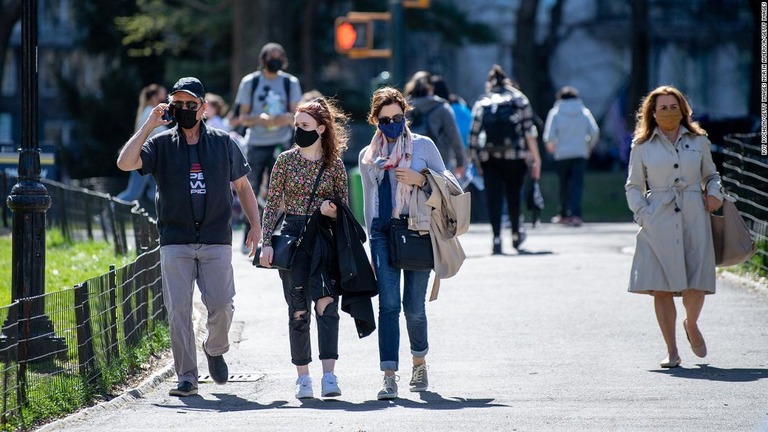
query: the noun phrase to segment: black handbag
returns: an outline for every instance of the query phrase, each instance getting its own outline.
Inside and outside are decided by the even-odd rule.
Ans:
[[[258,247],[254,258],[253,265],[260,268],[268,268],[289,271],[293,262],[301,238],[298,236],[279,233],[271,236],[271,246],[273,249],[272,265],[269,267],[261,266],[259,262],[262,246]]]
[[[270,267],[262,266],[259,260],[262,248],[261,243],[257,248],[253,261],[253,265],[259,268],[275,269],[287,271],[290,271],[298,248],[306,231],[306,222],[299,236],[279,233],[271,235],[271,246],[273,250],[272,262]],[[308,213],[314,199],[315,194],[326,165],[322,165],[315,181],[310,197],[307,212]],[[279,225],[285,215],[281,215],[276,222],[275,228]]]
[[[404,270],[413,270],[422,271],[434,269],[434,257],[431,238],[429,233],[422,234],[418,231],[408,229],[408,224],[406,219],[399,218],[395,219],[391,219],[389,234],[389,257],[391,265]]]

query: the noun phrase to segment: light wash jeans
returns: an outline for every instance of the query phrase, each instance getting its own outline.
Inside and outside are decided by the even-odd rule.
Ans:
[[[398,370],[399,362],[400,328],[399,328],[401,305],[405,315],[411,354],[415,357],[424,357],[428,352],[428,327],[425,304],[428,281],[430,272],[404,270],[391,266],[389,262],[388,231],[388,223],[380,223],[378,218],[373,220],[370,236],[370,249],[376,273],[379,292],[378,298],[379,304],[378,330],[380,363],[381,370]],[[404,281],[404,286],[401,299],[400,281],[402,273]]]

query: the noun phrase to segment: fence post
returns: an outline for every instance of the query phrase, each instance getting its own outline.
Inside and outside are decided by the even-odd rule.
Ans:
[[[88,294],[88,282],[83,283],[75,286],[74,290],[75,298],[75,311],[78,345],[78,360],[79,371],[82,377],[88,381],[96,375],[92,333],[90,318],[90,308]]]
[[[110,321],[110,336],[111,344],[108,351],[110,358],[118,358],[119,354],[119,342],[117,336],[117,329],[118,323],[116,301],[116,291],[117,287],[116,278],[116,269],[114,264],[111,263],[109,273],[109,286],[108,293],[109,311],[108,318]]]
[[[93,225],[91,208],[92,206],[92,198],[90,194],[85,194],[85,219],[87,235],[89,240],[92,241],[94,240],[92,223]]]
[[[136,337],[135,326],[135,319],[133,311],[132,301],[134,296],[134,290],[138,274],[131,278],[131,281],[123,284],[122,296],[123,322],[124,333],[126,344],[130,346],[134,346],[134,340]],[[141,272],[140,268],[137,262],[137,268],[138,272]]]

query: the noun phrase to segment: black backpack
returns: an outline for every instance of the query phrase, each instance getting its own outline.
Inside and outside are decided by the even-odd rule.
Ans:
[[[522,99],[514,97],[510,94],[501,94],[496,93],[486,96],[480,101],[483,110],[482,125],[486,135],[485,145],[480,148],[491,151],[496,150],[525,150],[522,128]]]
[[[433,112],[441,106],[441,104],[436,104],[425,112],[423,112],[414,107],[413,109],[409,111],[406,115],[409,120],[409,128],[411,132],[431,138],[436,143],[440,131],[432,131],[430,126],[429,117]]]

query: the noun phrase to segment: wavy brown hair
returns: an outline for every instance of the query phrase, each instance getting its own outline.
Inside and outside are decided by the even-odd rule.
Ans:
[[[657,124],[653,115],[655,111],[656,103],[659,96],[666,95],[670,95],[676,98],[682,114],[682,118],[681,125],[686,127],[688,130],[697,135],[706,135],[705,130],[701,128],[699,124],[691,119],[692,113],[692,109],[689,103],[681,91],[672,86],[665,85],[656,88],[643,98],[639,109],[636,115],[636,124],[633,136],[633,141],[638,145],[647,141],[651,136]]]
[[[349,119],[348,115],[341,110],[331,98],[319,97],[302,103],[297,108],[296,113],[302,112],[306,113],[315,119],[319,125],[325,125],[325,130],[321,136],[321,142],[323,153],[323,164],[328,167],[347,149],[348,137],[347,123]]]
[[[378,116],[382,108],[387,105],[395,103],[399,105],[404,113],[405,113],[411,108],[404,96],[398,89],[391,87],[383,87],[376,90],[373,94],[371,101],[371,108],[367,118],[369,124],[376,126],[378,123]]]

